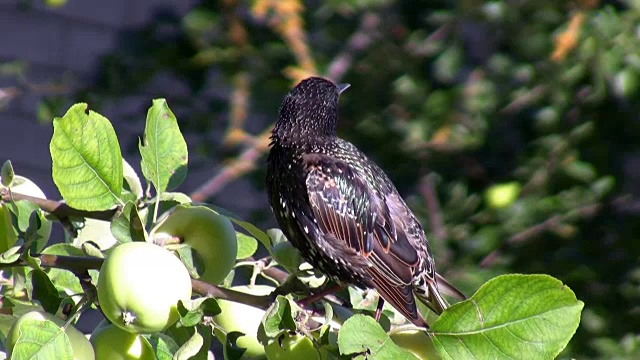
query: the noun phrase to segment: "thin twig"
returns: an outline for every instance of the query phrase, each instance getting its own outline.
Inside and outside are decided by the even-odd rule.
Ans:
[[[271,126],[259,136],[252,146],[243,151],[244,152],[220,170],[221,171],[189,195],[193,201],[204,201],[209,197],[217,193],[230,182],[240,177],[255,168],[257,160],[260,159],[263,154],[268,148]]]
[[[225,288],[220,287],[198,280],[192,279],[192,287],[195,292],[203,296],[210,296],[219,299],[242,303],[265,310],[270,306],[273,301],[273,297],[271,295],[259,296],[249,294]]]
[[[77,274],[81,274],[88,270],[99,270],[102,264],[104,259],[95,257],[79,257],[47,254],[43,254],[36,257],[35,258],[40,260],[40,266],[47,268],[54,268],[65,269]],[[10,263],[4,263],[0,264],[0,269],[26,266],[30,265],[23,259],[19,259]]]
[[[113,220],[119,213],[120,209],[116,208],[102,211],[87,211],[75,209],[68,206],[65,202],[45,199],[30,196],[9,191],[6,187],[5,188],[0,189],[0,201],[9,202],[13,200],[27,200],[32,202],[44,211],[54,215],[59,219],[62,219],[72,217],[83,217],[107,221]]]
[[[358,53],[367,48],[380,36],[378,29],[381,23],[381,19],[379,14],[372,12],[367,12],[362,15],[358,29],[350,37],[345,48],[332,60],[327,69],[326,73],[326,77],[335,81],[340,81],[344,75],[352,66],[354,56]]]
[[[499,114],[504,115],[510,115],[516,113],[538,100],[546,93],[547,89],[547,85],[537,85],[527,93],[515,99],[508,104],[499,111]]]
[[[599,203],[595,203],[578,208],[567,214],[555,215],[540,223],[532,226],[512,236],[498,249],[494,250],[483,259],[480,263],[480,267],[488,267],[492,266],[497,262],[504,251],[512,245],[526,243],[545,232],[552,230],[566,221],[574,221],[580,219],[588,219],[597,215],[603,207],[603,204]]]
[[[431,231],[435,238],[440,241],[446,238],[446,229],[442,217],[439,200],[435,191],[435,188],[432,176],[426,175],[420,183],[419,188],[426,204],[430,226]]]
[[[246,71],[241,71],[234,76],[234,91],[229,101],[230,109],[230,118],[224,139],[225,145],[234,145],[245,142],[253,137],[243,130],[243,126],[247,117],[248,109],[248,105],[250,94],[250,85],[249,76]]]

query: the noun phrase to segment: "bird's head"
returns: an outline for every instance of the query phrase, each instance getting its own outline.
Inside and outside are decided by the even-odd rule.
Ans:
[[[289,142],[295,142],[300,141],[307,142],[315,139],[335,136],[336,128],[338,101],[339,96],[350,84],[341,84],[337,85],[326,79],[318,77],[310,77],[297,84],[285,98],[280,108],[279,118],[274,128],[272,136],[274,141]]]

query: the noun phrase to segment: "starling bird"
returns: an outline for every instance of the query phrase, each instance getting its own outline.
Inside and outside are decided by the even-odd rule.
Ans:
[[[448,306],[439,290],[439,285],[445,293],[464,298],[461,293],[436,273],[433,257],[423,229],[383,170],[368,158],[352,144],[336,136],[338,96],[350,85],[346,84],[337,85],[323,78],[311,77],[300,82],[285,98],[281,106],[278,120],[271,134],[271,147],[267,162],[266,183],[270,205],[283,232],[306,261],[339,285],[354,285],[360,288],[374,289],[381,295],[377,315],[385,299],[415,325],[427,327],[423,319],[419,316],[414,295],[439,315]]]

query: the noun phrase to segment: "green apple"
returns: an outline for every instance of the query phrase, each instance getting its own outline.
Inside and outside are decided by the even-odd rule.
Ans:
[[[123,330],[117,326],[111,324],[104,326],[98,326],[91,336],[90,340],[95,352],[96,360],[152,360],[156,359],[153,349],[149,343],[143,336]]]
[[[15,175],[11,187],[11,191],[15,193],[21,194],[43,199],[46,199],[44,192],[31,180],[23,176]],[[36,248],[38,253],[42,251],[48,242],[52,229],[52,222],[43,218],[41,226],[37,233],[39,237]],[[38,209],[37,211],[42,211]]]
[[[520,193],[521,189],[520,183],[516,182],[510,182],[506,183],[496,184],[488,188],[485,192],[485,201],[489,207],[497,209],[506,207],[512,204],[518,197]]]
[[[160,240],[167,237],[176,237],[193,248],[203,260],[205,269],[199,280],[217,285],[221,283],[233,268],[237,253],[237,240],[235,231],[230,220],[224,216],[218,214],[206,207],[200,206],[177,206],[151,231],[151,239]]]
[[[45,312],[37,311],[32,311],[23,315],[17,319],[10,329],[7,335],[5,345],[9,359],[17,342],[21,332],[21,324],[23,324],[25,320],[33,320],[43,322],[47,320],[51,321],[62,328],[65,324],[67,322],[53,315]],[[73,360],[91,360],[95,359],[94,351],[90,343],[83,334],[70,324],[64,330],[71,344],[73,351]]]
[[[297,334],[293,335],[286,333],[280,336],[279,338],[274,340],[265,347],[265,350],[268,360],[296,360],[300,359],[309,360],[320,360],[319,352],[315,348],[311,339],[305,336]]]
[[[114,248],[108,256],[101,267],[97,286],[99,303],[106,318],[114,324],[127,331],[134,333],[153,333],[162,331],[176,322],[179,318],[177,304],[179,300],[190,300],[192,291],[191,279],[187,270],[180,260],[173,254],[159,246],[144,242],[132,242],[122,244]]]
[[[247,305],[230,301],[222,300],[217,300],[222,312],[214,318],[215,322],[228,333],[236,331],[246,335],[238,338],[237,343],[238,347],[247,348],[242,359],[265,359],[265,350],[262,344],[258,341],[257,336],[258,330],[265,313],[263,310]],[[269,295],[275,288],[264,285],[255,285],[251,287],[247,286],[238,286],[230,288],[240,292],[256,295]],[[223,337],[222,342],[227,341]]]
[[[409,351],[419,359],[422,360],[438,359],[432,340],[429,337],[424,331],[414,330],[410,330],[401,332],[393,333],[389,336],[395,344]]]

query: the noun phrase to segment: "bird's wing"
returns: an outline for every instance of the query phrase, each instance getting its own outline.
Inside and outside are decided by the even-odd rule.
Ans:
[[[414,323],[422,325],[422,320],[418,314],[412,289],[413,269],[418,263],[418,254],[406,237],[404,230],[396,227],[383,195],[371,189],[363,179],[346,163],[330,156],[318,154],[310,154],[303,157],[308,174],[306,180],[309,203],[319,230],[331,244],[332,257],[339,257],[346,260],[356,258],[367,261],[367,272],[370,276],[372,284],[384,299],[388,301]]]

